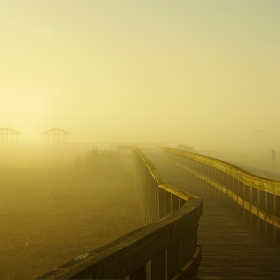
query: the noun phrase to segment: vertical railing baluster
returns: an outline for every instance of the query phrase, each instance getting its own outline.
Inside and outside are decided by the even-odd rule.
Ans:
[[[270,193],[267,192],[266,205],[266,211],[271,214],[274,214],[274,195]],[[267,228],[266,232],[267,238],[274,239],[274,226],[271,224],[267,222],[266,224]]]
[[[180,253],[179,255],[180,249],[180,240],[177,240],[177,241],[167,248],[167,279],[172,279],[173,276],[176,275],[181,268],[179,265],[179,261]]]
[[[167,267],[166,258],[166,250],[164,250],[157,255],[151,259],[150,270],[150,277],[152,280],[155,279],[160,279],[165,280],[166,278]]]
[[[164,217],[166,214],[166,192],[165,190],[160,188],[158,191],[159,197],[159,217],[160,219]]]
[[[142,266],[135,271],[129,275],[129,279],[132,280],[142,280],[146,279],[146,264],[143,266]]]
[[[276,195],[275,198],[275,215],[280,218],[280,196],[278,195]],[[275,240],[277,244],[280,244],[280,229],[277,227],[275,230]]]
[[[253,188],[252,189],[252,203],[257,206],[259,207],[259,200],[258,202],[259,194],[259,189]],[[254,229],[258,229],[258,225],[259,221],[258,218],[258,214],[256,214],[252,213],[251,222],[252,220],[252,228]]]
[[[165,192],[165,216],[171,213],[171,193],[170,193],[166,191]]]
[[[172,208],[172,212],[173,212],[179,209],[179,197],[177,195],[173,195],[172,193],[171,198],[172,204],[171,202]]]
[[[266,192],[262,190],[259,190],[259,206],[260,208],[265,210],[266,208]],[[259,222],[259,233],[264,234],[266,234],[266,224],[265,226],[266,222],[260,217],[258,218]]]

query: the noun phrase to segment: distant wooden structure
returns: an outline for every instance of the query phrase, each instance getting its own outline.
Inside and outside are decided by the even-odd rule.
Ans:
[[[9,142],[9,138],[11,139],[11,140],[10,144],[11,142],[13,145],[14,141],[15,138],[15,144],[17,141],[17,135],[21,133],[17,131],[9,128],[0,128],[0,132],[2,135],[1,140],[2,138],[2,144],[8,144]],[[10,135],[11,137],[9,137]]]
[[[272,157],[273,167],[275,170],[276,166],[276,151],[275,150],[271,150]]]
[[[44,135],[44,142],[48,144],[50,143],[50,136],[53,137],[53,144],[58,144],[60,136],[62,136],[64,141],[63,143],[68,143],[68,137],[71,132],[58,128],[53,128],[40,133]]]

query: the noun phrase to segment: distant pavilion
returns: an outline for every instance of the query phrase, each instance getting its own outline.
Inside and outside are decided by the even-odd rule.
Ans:
[[[64,143],[68,143],[68,137],[71,132],[58,128],[53,128],[40,133],[44,135],[44,142],[48,144],[50,143],[50,136],[53,137],[53,144],[58,144],[60,136],[63,137]]]
[[[2,138],[2,144],[8,144],[9,142],[9,138],[11,139],[11,143],[17,142],[17,135],[21,133],[17,131],[9,128],[0,128],[0,134],[2,134],[1,140]],[[14,138],[15,136],[15,140],[14,142]],[[9,137],[10,136],[12,137]]]

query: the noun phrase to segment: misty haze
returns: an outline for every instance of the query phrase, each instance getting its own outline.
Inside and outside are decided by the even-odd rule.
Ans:
[[[277,264],[280,238],[280,136],[279,113],[280,91],[279,75],[280,63],[280,2],[275,0],[195,1],[134,1],[124,0],[94,1],[52,0],[48,1],[0,0],[0,222],[0,279],[11,280],[34,279],[73,260],[87,261],[88,252],[104,254],[117,246],[120,263],[126,258],[119,251],[138,252],[134,263],[115,271],[120,273],[128,272],[123,279],[161,279],[183,276],[187,261],[180,260],[178,269],[169,268],[168,253],[171,247],[166,238],[164,276],[153,272],[153,255],[159,256],[159,244],[151,247],[150,255],[136,238],[148,230],[145,241],[155,238],[151,224],[158,222],[185,207],[195,208],[198,213],[194,245],[191,259],[196,267],[191,267],[189,277],[226,277],[220,279],[236,279],[229,273],[241,264],[234,263],[228,274],[214,269],[217,255],[231,243],[230,234],[236,234],[234,238],[255,243],[248,246],[248,277],[252,275],[263,260],[250,255],[258,244],[265,244],[267,259]],[[216,242],[214,224],[219,230],[230,231]],[[174,220],[167,222],[171,232],[181,232]],[[225,207],[225,203],[247,222],[243,224]],[[241,258],[228,252],[220,259]],[[114,269],[106,262],[102,274]],[[262,280],[267,278],[266,264],[263,265]],[[196,198],[196,206],[185,206]],[[185,241],[175,239],[182,248]],[[141,268],[134,269],[135,262],[141,264]],[[280,272],[271,267],[271,275]],[[266,237],[276,243],[267,243]],[[209,240],[208,231],[215,241]],[[180,251],[180,258],[186,254]]]

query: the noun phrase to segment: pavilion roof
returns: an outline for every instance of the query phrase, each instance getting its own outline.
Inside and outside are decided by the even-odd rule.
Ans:
[[[51,129],[41,132],[41,134],[47,135],[53,132],[57,131],[62,133],[66,135],[72,134],[71,133],[71,132],[58,128],[51,128]]]
[[[5,132],[3,131],[10,132],[13,134],[19,134],[21,133],[17,131],[9,128],[6,128],[2,127],[1,129],[0,127],[0,131]]]

